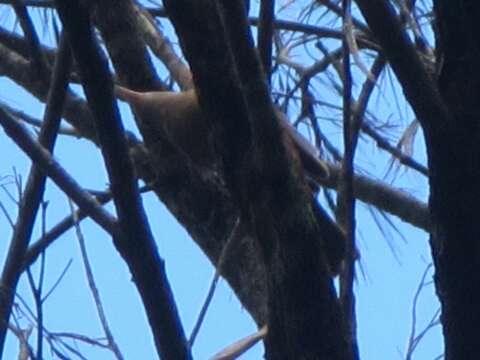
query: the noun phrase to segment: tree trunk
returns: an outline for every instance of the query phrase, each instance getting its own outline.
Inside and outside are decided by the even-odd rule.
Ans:
[[[480,359],[480,349],[478,345],[478,335],[480,331],[480,188],[477,183],[480,176],[480,70],[479,66],[480,42],[478,23],[480,16],[480,3],[469,1],[450,1],[438,0],[434,2],[437,19],[437,36],[439,55],[437,61],[439,73],[438,83],[440,92],[452,115],[452,121],[432,134],[430,148],[430,170],[431,192],[430,205],[432,220],[431,244],[436,270],[435,278],[438,295],[442,305],[442,320],[445,339],[446,359]]]

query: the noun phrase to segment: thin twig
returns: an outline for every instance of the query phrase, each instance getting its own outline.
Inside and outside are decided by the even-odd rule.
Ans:
[[[317,2],[322,4],[326,7],[331,11],[338,15],[340,17],[344,16],[343,15],[343,11],[342,7],[341,7],[330,0],[316,0]],[[354,25],[363,31],[367,33],[369,32],[369,30],[367,26],[362,22],[352,17],[352,21]]]
[[[43,301],[42,296],[43,286],[45,271],[45,255],[43,251],[41,260],[38,284],[36,284],[34,279],[30,268],[27,269],[27,274],[30,287],[33,295],[37,316],[37,343],[36,356],[39,360],[43,358],[43,326],[44,320],[43,313]],[[41,218],[42,236],[45,232],[46,222],[46,212],[47,202],[42,201],[41,206]]]
[[[36,313],[37,324],[38,324],[37,328],[36,357],[42,360],[43,344],[43,309],[41,297],[42,295],[42,291],[41,287],[36,285],[32,274],[31,269],[27,269],[27,276],[30,288],[32,292],[33,296]]]
[[[4,288],[0,295],[0,358],[3,351],[6,329],[17,284],[20,277],[22,261],[30,239],[39,204],[44,194],[46,178],[39,165],[34,162],[29,175],[24,195],[21,199],[18,218],[14,230],[7,257],[2,274],[1,281]],[[71,64],[70,52],[65,38],[63,38],[58,55],[52,77],[52,85],[49,91],[47,107],[44,116],[44,122],[38,138],[38,144],[34,142],[12,116],[0,108],[0,121],[8,134],[21,146],[25,146],[28,142],[48,153],[53,150],[60,122],[68,81],[68,76]],[[33,43],[36,36],[33,29],[27,29],[32,25],[26,13],[25,7],[17,4],[14,8],[24,17],[21,21],[25,27],[24,31],[34,32],[29,34]]]
[[[434,327],[440,324],[439,314],[440,316],[440,309],[437,309],[431,319],[420,333],[416,334],[418,302],[422,291],[424,290],[427,284],[426,278],[433,265],[430,262],[427,266],[422,275],[421,279],[417,288],[415,292],[413,300],[411,314],[412,312],[412,321],[410,334],[405,357],[405,360],[411,360],[414,352],[423,337]]]
[[[369,123],[363,122],[361,126],[361,130],[375,141],[378,147],[388,152],[389,153],[402,164],[415,170],[423,175],[428,176],[429,172],[427,167],[421,164],[394,145],[390,144],[388,140],[374,129]]]
[[[22,111],[16,109],[0,101],[0,106],[4,108],[8,112],[19,119],[23,120],[27,124],[31,125],[37,128],[39,128],[43,125],[43,121],[37,118],[33,117],[26,113]],[[69,126],[60,125],[59,134],[77,137],[80,137],[80,133],[73,127]]]
[[[347,243],[346,259],[343,270],[340,276],[340,298],[349,336],[349,343],[351,354],[353,359],[359,359],[359,355],[357,339],[356,310],[355,307],[355,296],[353,287],[355,277],[356,245],[355,230],[356,232],[355,201],[353,186],[354,160],[356,147],[358,139],[358,134],[353,125],[352,100],[352,77],[350,61],[350,56],[351,52],[348,35],[352,26],[351,9],[351,0],[342,0],[343,17],[344,37],[342,44],[343,52],[343,125],[344,155],[341,171],[341,180],[338,198],[338,213],[339,221],[346,233]]]
[[[71,265],[73,261],[72,259],[69,259],[67,263],[60,274],[57,279],[54,283],[46,293],[42,299],[43,302],[47,300],[48,298],[54,291],[58,286],[66,274]]]
[[[54,226],[47,232],[33,243],[28,249],[24,257],[23,268],[26,268],[35,262],[40,254],[57,239],[75,225],[73,216],[68,215]],[[110,191],[94,191],[90,190],[88,193],[95,194],[96,199],[101,206],[112,200],[112,195]],[[78,209],[75,214],[79,221],[81,221],[89,216],[82,209]],[[151,191],[151,186],[144,186],[139,190],[141,194]]]
[[[200,311],[188,341],[189,347],[192,348],[194,344],[196,338],[199,332],[204,319],[210,304],[213,298],[220,275],[222,271],[223,265],[230,254],[230,250],[237,240],[238,242],[239,234],[240,220],[238,217],[231,231],[229,236],[224,245],[218,259],[214,275],[208,290],[207,294]]]
[[[4,204],[0,200],[0,208],[4,215],[7,220],[7,221],[12,229],[12,231],[15,227],[15,224],[13,220],[8,212],[8,211]]]
[[[27,129],[8,113],[0,107],[0,124],[4,127],[5,131],[22,150],[54,181],[59,188],[75,201],[78,206],[88,213],[91,218],[110,234],[119,234],[117,222],[116,218],[103,209],[93,197],[84,190],[80,186],[49,153],[45,148],[40,145],[32,138]]]
[[[80,248],[81,255],[89,288],[94,299],[95,306],[106,338],[110,349],[118,360],[123,360],[124,358],[114,338],[109,325],[94,277],[92,268],[89,260],[84,237],[79,223],[78,214],[74,209],[72,201],[69,200],[70,211],[74,221],[75,231]]]

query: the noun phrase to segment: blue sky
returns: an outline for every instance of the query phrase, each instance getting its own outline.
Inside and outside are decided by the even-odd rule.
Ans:
[[[387,236],[380,231],[372,216],[372,210],[362,203],[357,203],[358,240],[361,257],[361,266],[356,284],[359,340],[362,359],[403,359],[411,327],[413,298],[425,268],[431,262],[427,234],[395,218],[391,218],[401,236],[382,220]],[[114,248],[110,238],[95,224],[87,219],[82,226],[95,276],[113,333],[126,359],[156,359],[152,338],[141,303],[125,265]],[[184,230],[152,194],[145,194],[143,199],[161,256],[166,260],[167,271],[187,334],[191,331],[213,275],[214,270],[201,252]],[[61,282],[45,303],[45,327],[52,332],[76,332],[94,337],[102,335],[92,299],[88,290],[81,261],[78,243],[73,232],[69,232],[48,248],[45,290],[50,289],[71,259],[71,264]],[[196,359],[206,359],[226,345],[255,331],[255,326],[225,281],[221,281],[193,350]],[[85,188],[103,190],[108,182],[99,151],[88,141],[61,136],[55,149],[55,157]],[[0,129],[0,170],[0,178],[11,175],[13,168],[26,179],[30,163]],[[0,100],[20,109],[38,118],[42,117],[44,106],[4,78],[0,78]],[[410,120],[412,116],[401,98],[401,90],[386,83],[378,100],[377,117]],[[381,178],[385,176],[390,159],[379,151],[374,145],[367,141],[362,142],[358,154],[362,170]],[[68,199],[49,181],[46,197],[49,201],[47,216],[47,229],[69,213]],[[427,196],[426,180],[410,170],[394,178],[389,174],[385,179],[425,201]],[[417,328],[420,332],[439,306],[431,283],[423,290],[417,310]],[[432,359],[442,353],[441,330],[438,326],[423,339],[415,353],[414,359]],[[0,214],[0,265],[2,265],[11,233],[10,227],[4,216]],[[113,359],[108,352],[87,346],[78,345],[88,359]],[[16,358],[18,343],[9,335],[5,355],[7,360]],[[20,296],[32,305],[32,298],[25,275],[19,287]],[[0,200],[9,210],[10,215],[15,218],[15,205],[9,200],[4,191],[0,191]],[[415,157],[424,162],[425,158],[421,135],[417,135]],[[336,144],[341,144],[341,134],[335,126],[330,126],[328,133]],[[260,345],[241,359],[261,359],[262,350]],[[131,126],[131,114],[123,103],[121,107],[124,121]],[[10,192],[16,193],[10,176],[1,181]],[[394,97],[399,95],[401,105],[397,107]],[[38,238],[40,229],[37,223],[34,239]],[[45,359],[52,357],[45,347]],[[325,100],[334,100],[325,95]]]

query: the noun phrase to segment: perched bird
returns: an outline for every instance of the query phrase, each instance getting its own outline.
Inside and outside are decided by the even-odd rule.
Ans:
[[[140,117],[141,121],[147,126],[150,131],[158,131],[160,126],[173,143],[182,151],[197,165],[204,167],[212,166],[214,159],[208,140],[209,131],[207,122],[202,114],[195,91],[191,90],[180,92],[154,91],[150,92],[137,92],[121,86],[115,86],[115,92],[118,98],[128,103]],[[308,178],[318,183],[329,176],[328,166],[318,157],[317,151],[289,122],[283,113],[277,110],[277,118],[280,125],[288,137],[285,144],[290,151],[295,151],[295,157],[299,159]],[[328,264],[332,274],[337,274],[341,263],[345,255],[346,243],[344,234],[317,202],[316,198],[312,195],[312,209],[319,225],[324,241]]]
[[[156,131],[160,127],[167,135],[172,142],[181,150],[189,156],[192,161],[198,165],[205,166],[211,165],[213,160],[211,150],[208,143],[208,130],[207,125],[202,115],[195,92],[191,90],[183,92],[169,92],[165,91],[139,92],[135,91],[119,86],[115,86],[115,92],[118,97],[132,106],[140,117],[142,122],[152,131]]]
[[[194,90],[179,92],[160,91],[144,92],[134,91],[121,86],[115,86],[115,92],[118,97],[132,106],[144,122],[151,127],[161,126],[172,141],[191,158],[195,164],[207,165],[211,154],[208,142],[208,127],[202,113]],[[328,177],[328,168],[318,156],[318,152],[288,121],[283,113],[276,111],[280,126],[285,130],[296,150],[306,172],[310,177],[317,181]]]

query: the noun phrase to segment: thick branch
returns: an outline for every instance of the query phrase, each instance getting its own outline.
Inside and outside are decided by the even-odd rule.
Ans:
[[[154,334],[155,342],[160,356],[165,359],[190,359],[191,357],[170,286],[167,280],[163,261],[160,257],[142,206],[132,164],[129,155],[123,127],[119,117],[118,108],[114,105],[113,86],[107,63],[94,39],[88,13],[76,2],[58,0],[57,4],[59,15],[69,37],[82,80],[85,92],[94,117],[96,127],[107,168],[115,205],[119,218],[122,236],[113,237],[115,246],[127,263],[143,301],[148,318]]]
[[[225,239],[231,228],[237,213],[230,197],[221,184],[212,179],[206,179],[189,172],[178,172],[174,177],[171,172],[167,171],[162,178],[167,179],[162,186],[153,185],[155,192],[203,250],[213,263],[216,263]],[[265,282],[261,259],[252,236],[246,235],[239,244],[234,256],[227,261],[223,274],[229,282],[244,306],[259,324],[263,324],[266,320]],[[355,196],[365,202],[398,216],[403,220],[424,229],[429,227],[429,218],[426,206],[411,196],[386,184],[361,175],[354,175]],[[114,63],[126,60],[137,70],[121,75],[129,87],[138,84],[138,88],[150,89],[154,87],[150,76],[136,76],[141,71],[147,71],[145,66],[137,66],[135,61],[143,61],[143,57],[138,57],[128,51],[121,42],[114,43],[119,49],[111,53]],[[90,115],[85,102],[76,97],[72,102],[67,98],[66,120],[81,128],[87,129],[90,134],[94,133]],[[46,91],[46,84],[33,83],[28,62],[24,59],[17,71],[13,71],[14,62],[6,74],[41,98]],[[341,32],[303,24],[278,21],[278,26],[290,26],[293,31],[304,31],[321,36],[341,37]],[[149,183],[156,178],[152,176],[152,169],[142,146],[136,146],[133,154],[143,179]],[[118,9],[109,4],[104,6],[107,10],[115,13],[104,26],[118,28],[117,21],[127,21],[124,15],[111,9]],[[335,165],[330,165],[331,178],[325,180],[324,186],[336,189],[338,169]],[[0,70],[5,65],[3,58],[0,62]],[[168,166],[168,159],[163,159],[164,163]],[[107,48],[113,45],[106,41]],[[182,184],[178,186],[169,186],[169,184]]]
[[[268,269],[267,273],[269,317],[269,341],[267,338],[267,358],[297,358],[320,357],[330,355],[332,359],[340,357],[345,348],[337,346],[343,341],[337,321],[334,327],[330,321],[338,320],[338,309],[335,305],[322,253],[317,247],[316,225],[310,207],[310,201],[301,178],[294,173],[299,171],[298,164],[291,168],[292,160],[282,143],[283,137],[265,86],[258,61],[255,57],[241,2],[222,2],[223,23],[216,8],[208,1],[170,1],[165,3],[181,40],[184,52],[191,66],[203,111],[213,123],[216,147],[222,155],[222,163],[227,185],[242,212],[242,219],[251,221]],[[328,337],[318,338],[319,333],[329,333]],[[302,279],[293,286],[292,279]],[[191,25],[195,24],[195,32],[191,31]]]
[[[258,44],[259,54],[263,67],[266,76],[269,82],[272,65],[272,53],[273,31],[273,27],[275,15],[275,0],[261,0],[260,5],[260,11],[258,31]]]
[[[439,298],[442,305],[442,322],[445,340],[445,359],[474,359],[480,357],[476,334],[480,333],[480,276],[478,270],[480,266],[480,224],[478,218],[480,211],[480,188],[477,183],[480,176],[480,128],[479,124],[480,104],[477,97],[480,92],[480,73],[478,62],[480,51],[478,28],[478,20],[480,16],[480,2],[462,0],[456,1],[434,0],[436,18],[438,47],[437,53],[440,59],[438,86],[445,104],[451,111],[453,118],[446,126],[438,129],[430,135],[432,139],[429,148],[429,164],[431,189],[430,208],[432,219],[432,231],[431,242],[435,268],[435,277]]]

